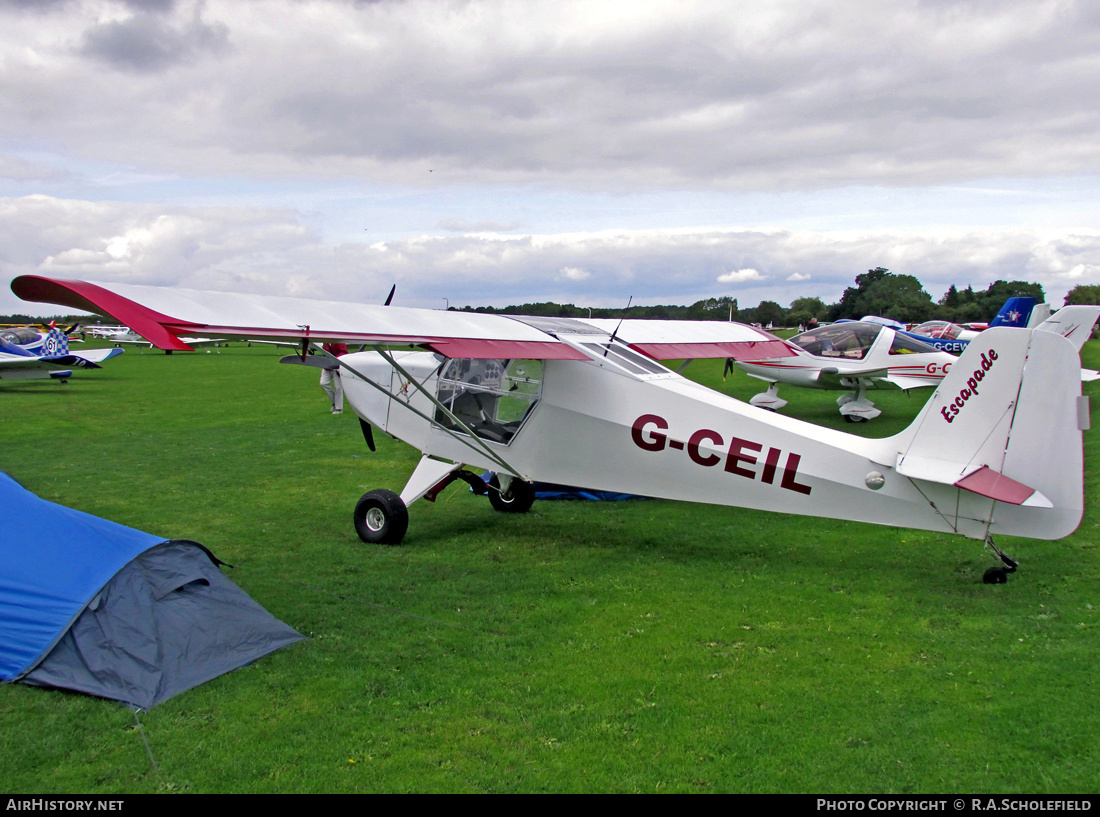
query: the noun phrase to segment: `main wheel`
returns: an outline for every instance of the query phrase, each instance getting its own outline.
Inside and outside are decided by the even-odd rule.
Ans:
[[[525,513],[530,509],[535,499],[535,489],[531,483],[517,479],[512,479],[506,492],[501,492],[499,478],[495,475],[490,479],[488,495],[494,509],[501,512],[518,513]]]
[[[867,418],[863,417],[856,416],[849,414],[845,414],[847,415],[843,415],[846,422],[851,423],[862,423],[867,421]]]
[[[395,545],[401,542],[408,528],[408,513],[407,508],[399,496],[391,491],[383,489],[377,489],[364,494],[357,503],[354,513],[354,525],[362,542]]]

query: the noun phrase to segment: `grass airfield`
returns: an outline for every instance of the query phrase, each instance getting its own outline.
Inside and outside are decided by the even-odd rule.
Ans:
[[[1075,535],[1058,542],[1004,538],[997,541],[1022,567],[1001,587],[980,583],[991,560],[978,541],[910,530],[654,500],[608,503],[542,502],[525,515],[499,514],[457,482],[434,503],[416,502],[405,543],[398,547],[364,546],[351,527],[351,510],[361,493],[380,486],[400,491],[419,453],[379,433],[377,453],[367,451],[353,413],[331,416],[313,369],[277,365],[281,350],[235,345],[216,352],[171,355],[136,349],[68,382],[0,382],[0,466],[44,498],[169,538],[197,539],[234,566],[229,577],[308,639],[139,715],[114,702],[18,685],[0,686],[0,789],[20,793],[263,792],[712,792],[1051,793],[1096,791],[1100,770],[1097,658],[1100,653],[1100,550],[1096,430],[1085,433],[1087,514]],[[886,436],[906,426],[930,392],[875,394],[882,417],[862,427],[843,424],[831,393],[785,388],[786,414],[847,431]],[[746,400],[763,386],[739,372],[722,383],[720,361],[695,361],[684,374]],[[1085,364],[1100,369],[1100,342],[1086,346]],[[1098,404],[1099,384],[1085,385]]]

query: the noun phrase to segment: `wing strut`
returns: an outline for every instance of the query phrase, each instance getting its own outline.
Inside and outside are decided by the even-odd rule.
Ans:
[[[436,424],[434,419],[406,402],[405,407],[421,418],[426,420],[471,449],[487,456],[519,480],[524,478],[520,472],[489,447],[481,438],[432,394],[421,385],[415,378],[399,365],[389,352],[379,348],[375,350],[402,376],[463,431],[469,435],[468,439]],[[396,395],[368,378],[341,359],[314,344],[324,356],[336,362],[341,369],[346,370],[369,385],[380,391],[392,400],[397,400]]]

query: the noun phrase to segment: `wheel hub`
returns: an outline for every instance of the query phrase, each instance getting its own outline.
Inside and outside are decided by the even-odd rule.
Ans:
[[[385,515],[381,509],[377,508],[370,508],[365,515],[365,521],[367,526],[371,531],[378,532],[384,527],[385,521]]]

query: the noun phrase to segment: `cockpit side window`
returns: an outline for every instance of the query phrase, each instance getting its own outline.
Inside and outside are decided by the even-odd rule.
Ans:
[[[467,427],[482,439],[507,444],[518,432],[538,401],[541,394],[544,362],[540,360],[452,359],[445,363],[439,376],[438,387],[438,399]],[[464,432],[446,413],[437,407],[434,422],[441,427]]]
[[[962,327],[956,324],[944,321],[929,321],[919,325],[912,331],[917,334],[939,339],[953,340],[959,338],[963,331]]]
[[[935,347],[927,343],[905,335],[901,333],[897,333],[891,345],[889,353],[893,355],[920,353],[934,353],[938,351]]]

